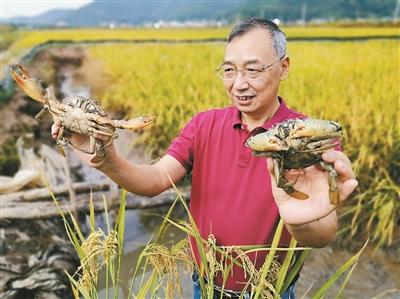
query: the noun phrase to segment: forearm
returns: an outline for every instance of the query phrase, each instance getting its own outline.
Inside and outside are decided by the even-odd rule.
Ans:
[[[331,213],[324,217],[315,221],[309,223],[298,225],[291,225],[285,224],[287,228],[291,234],[302,246],[317,247],[323,247],[327,245],[334,237],[336,233],[337,229],[337,217],[336,210],[331,212]]]
[[[132,193],[147,196],[154,196],[160,193],[170,187],[170,184],[155,165],[137,165],[133,164],[125,158],[119,155],[97,168],[97,169],[103,172],[121,187]]]

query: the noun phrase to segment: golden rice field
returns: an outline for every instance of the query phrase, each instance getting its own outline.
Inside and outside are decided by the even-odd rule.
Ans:
[[[367,42],[294,42],[289,45],[289,54],[292,60],[290,76],[282,85],[281,94],[290,106],[313,117],[336,120],[342,124],[345,130],[344,149],[354,163],[360,183],[359,191],[352,199],[345,213],[346,222],[353,221],[352,225],[343,227],[347,235],[353,235],[371,230],[371,236],[379,245],[390,244],[395,241],[394,236],[400,205],[399,170],[400,140],[398,115],[399,107],[399,76],[398,41],[369,41]],[[90,57],[103,63],[104,75],[108,83],[104,90],[98,91],[96,95],[108,109],[117,107],[134,115],[143,114],[157,114],[156,124],[142,136],[148,150],[155,156],[160,156],[185,123],[197,112],[211,108],[228,105],[229,101],[221,83],[215,73],[215,69],[223,57],[223,44],[210,43],[191,45],[187,44],[171,45],[103,45],[90,48]]]
[[[13,47],[18,48],[23,48],[30,47],[49,40],[67,40],[82,41],[80,40],[121,39],[125,40],[134,39],[158,39],[162,40],[169,39],[175,40],[180,39],[199,39],[218,38],[225,39],[230,30],[227,26],[222,28],[176,29],[167,28],[155,30],[153,29],[86,29],[78,30],[70,29],[27,31],[20,32],[20,37]],[[288,38],[303,37],[349,37],[393,35],[399,35],[399,30],[395,27],[355,27],[353,28],[345,27],[282,27]]]
[[[54,41],[65,40],[79,41],[88,40],[114,40],[118,39],[122,40],[143,39],[177,40],[184,39],[207,39],[214,38],[225,39],[230,29],[229,27],[219,28],[173,29],[164,28],[156,30],[152,29],[88,29],[61,29],[29,30],[13,30],[6,26],[2,26],[0,30],[4,40],[15,40],[11,46],[1,59],[6,64],[14,57],[18,56],[34,46],[50,40]],[[391,36],[400,35],[398,28],[394,26],[383,27],[369,26],[363,27],[282,27],[288,38],[309,37],[348,37],[383,36]]]
[[[399,105],[399,41],[381,40],[359,42],[290,42],[288,49],[291,60],[291,69],[289,77],[281,86],[281,95],[291,107],[311,116],[335,120],[341,123],[345,130],[344,149],[355,166],[360,184],[358,191],[344,208],[342,232],[347,236],[360,236],[365,240],[367,231],[378,246],[389,245],[399,241],[395,230],[399,223],[400,195],[399,179],[400,175],[400,125],[398,117]],[[144,142],[149,153],[156,157],[162,155],[166,148],[182,127],[196,112],[229,104],[228,98],[219,79],[214,72],[223,57],[223,43],[182,44],[106,44],[88,47],[89,59],[101,64],[105,80],[104,89],[95,91],[94,96],[99,99],[108,110],[125,110],[128,115],[157,114],[156,124],[142,135],[140,142]],[[13,57],[40,43],[50,40],[121,39],[188,39],[225,38],[229,30],[223,29],[173,29],[152,30],[148,29],[106,30],[46,30],[19,32],[17,39],[7,52]],[[290,27],[284,29],[288,37],[341,37],[381,35],[399,35],[398,27],[322,28],[313,27],[307,28]]]

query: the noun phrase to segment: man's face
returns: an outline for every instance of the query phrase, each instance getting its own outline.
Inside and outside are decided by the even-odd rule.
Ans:
[[[228,65],[240,70],[241,69],[261,68],[275,62],[272,66],[260,74],[260,77],[256,79],[245,79],[242,72],[238,71],[236,77],[231,80],[224,80],[224,85],[231,99],[232,103],[241,112],[252,117],[262,117],[266,115],[272,108],[271,108],[276,102],[280,81],[286,77],[289,64],[288,58],[276,62],[279,58],[273,46],[270,34],[266,29],[259,28],[246,33],[242,36],[237,37],[227,44],[225,51],[224,65]]]

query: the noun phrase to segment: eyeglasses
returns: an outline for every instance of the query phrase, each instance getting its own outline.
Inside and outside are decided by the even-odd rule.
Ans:
[[[248,81],[257,80],[261,78],[263,73],[273,65],[278,62],[285,58],[285,55],[273,62],[267,65],[259,66],[254,65],[243,67],[245,68],[239,69],[232,65],[228,64],[223,64],[217,68],[217,72],[219,77],[225,81],[232,81],[236,78],[238,71],[241,72],[242,75],[246,81]]]

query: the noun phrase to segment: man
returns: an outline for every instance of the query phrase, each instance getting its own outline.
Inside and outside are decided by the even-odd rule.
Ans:
[[[192,172],[192,185],[190,209],[203,238],[213,233],[218,245],[266,245],[270,243],[280,216],[290,234],[286,233],[286,239],[292,235],[302,246],[323,247],[334,237],[337,227],[336,207],[330,203],[329,197],[327,173],[314,166],[309,167],[300,173],[295,188],[304,192],[310,196],[306,201],[293,198],[277,187],[274,179],[270,159],[266,168],[265,159],[253,157],[250,149],[243,144],[252,130],[261,127],[268,130],[275,123],[291,118],[301,117],[302,115],[288,108],[278,93],[280,82],[286,78],[289,70],[289,58],[286,54],[286,43],[284,34],[274,23],[266,20],[253,18],[242,22],[233,29],[228,38],[223,62],[219,69],[224,85],[232,103],[230,107],[211,110],[197,114],[184,128],[168,149],[166,155],[153,165],[134,165],[118,154],[112,145],[108,147],[106,159],[97,164],[91,164],[89,155],[77,152],[87,163],[105,173],[123,188],[134,193],[150,196],[157,195],[171,186],[167,173],[175,183],[182,179],[187,173]],[[339,197],[340,201],[345,200],[357,186],[350,161],[342,152],[330,150],[323,154],[324,161],[332,163],[338,173]],[[241,271],[233,271],[224,288],[238,292],[242,289],[245,279]],[[250,256],[257,267],[262,266],[263,256]],[[285,293],[283,297],[294,298],[293,285]],[[56,136],[60,126],[58,122],[53,126],[52,135]],[[196,259],[199,260],[196,246],[192,246]],[[217,285],[222,283],[216,279]]]

